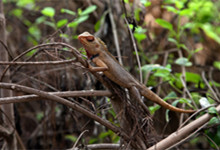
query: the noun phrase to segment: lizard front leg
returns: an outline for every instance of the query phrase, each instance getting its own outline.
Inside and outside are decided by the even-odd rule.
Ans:
[[[106,64],[100,59],[99,58],[95,58],[92,60],[96,65],[97,66],[99,67],[93,67],[93,66],[89,64],[89,66],[88,66],[90,71],[93,72],[101,72],[102,71],[103,72],[108,70],[108,68]]]

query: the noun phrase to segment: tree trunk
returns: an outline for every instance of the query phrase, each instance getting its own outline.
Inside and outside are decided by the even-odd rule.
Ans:
[[[5,140],[2,149],[17,149],[17,147],[14,129],[13,126],[15,126],[14,119],[14,115],[13,104],[5,104],[7,105],[2,105],[1,108],[4,113],[2,114],[1,115],[3,121],[3,125],[1,126],[0,135],[0,136],[4,137]],[[8,55],[7,51],[3,45],[2,43],[4,43],[5,46],[6,44],[6,37],[5,20],[3,8],[3,4],[2,0],[0,0],[0,42],[1,40],[0,47],[0,60],[3,61],[8,61]],[[10,90],[0,89],[0,97],[5,97],[12,96],[12,92]],[[1,82],[10,82],[10,72],[8,71],[5,76]],[[0,76],[1,76],[4,70],[4,66],[0,66]]]

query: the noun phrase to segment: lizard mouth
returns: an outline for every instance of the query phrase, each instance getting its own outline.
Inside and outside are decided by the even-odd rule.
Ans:
[[[87,57],[90,59],[92,55],[86,50]]]

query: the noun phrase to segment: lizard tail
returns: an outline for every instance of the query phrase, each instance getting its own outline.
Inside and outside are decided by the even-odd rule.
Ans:
[[[172,111],[183,113],[193,113],[196,111],[194,110],[186,110],[175,107],[170,104],[166,102],[162,99],[156,94],[146,87],[144,86],[141,87],[142,90],[140,90],[141,95],[154,102],[162,106],[163,107]]]

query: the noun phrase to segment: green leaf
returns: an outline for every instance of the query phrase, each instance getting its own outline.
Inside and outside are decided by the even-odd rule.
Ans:
[[[176,13],[177,15],[178,11],[175,7],[171,6],[164,6],[164,8],[165,8],[170,12]]]
[[[68,28],[69,27],[75,28],[77,26],[79,26],[77,25],[85,21],[90,17],[86,15],[87,16],[81,16],[72,22],[68,24]]]
[[[135,11],[134,15],[136,20],[139,22],[140,20],[140,15],[141,9],[140,8],[136,8]]]
[[[44,25],[45,24],[55,29],[56,29],[56,24],[55,26],[54,22],[48,21],[44,21]]]
[[[34,8],[35,3],[34,2],[36,1],[32,0],[17,0],[16,6],[17,5],[19,7],[24,7],[31,10],[32,9]]]
[[[220,61],[215,61],[213,65],[214,65],[214,67],[220,70]]]
[[[31,26],[28,30],[31,35],[37,40],[39,41],[41,37],[41,33],[40,29],[36,26]]]
[[[177,100],[176,100],[171,104],[174,106],[175,106],[179,103],[183,104],[183,103],[188,105],[189,107],[193,107],[191,104],[191,100],[185,98],[181,98]]]
[[[166,67],[158,65],[159,64],[150,64],[142,66],[142,68],[141,68],[144,72],[157,71],[153,74],[156,76],[161,77],[166,77],[170,74],[171,70],[170,68],[166,66]]]
[[[76,137],[72,135],[65,135],[65,139],[72,141],[72,142],[76,142],[77,141],[77,137]]]
[[[67,9],[62,8],[60,11],[62,12],[60,13],[65,13],[75,16],[76,14],[74,11]]]
[[[166,122],[169,122],[169,111],[171,110],[167,109],[165,113],[165,118]]]
[[[81,12],[80,15],[87,15],[91,13],[96,10],[97,6],[96,5],[92,5],[90,6]]]
[[[180,11],[179,14],[181,16],[191,16],[193,12],[193,10],[191,9],[184,9]]]
[[[37,50],[35,50],[35,49],[31,51],[26,54],[26,56],[30,56],[29,57],[33,55]]]
[[[25,19],[24,21],[23,19],[23,23],[27,26],[28,26],[28,27],[32,25],[32,24],[29,20]]]
[[[28,42],[32,43],[34,45],[38,45],[38,42],[33,36],[29,35],[27,37]]]
[[[113,139],[112,137],[113,143],[118,143],[120,139],[119,135],[118,137],[117,134],[114,134]]]
[[[99,134],[99,138],[102,139],[103,139],[111,134],[109,131],[107,132],[102,132]]]
[[[178,98],[176,93],[173,91],[169,93],[164,99],[165,101],[169,99],[174,99]]]
[[[171,31],[173,30],[173,25],[170,23],[162,19],[156,19],[156,22],[161,26],[164,28],[165,28]]]
[[[54,18],[55,13],[55,9],[51,7],[46,7],[40,12],[44,15],[52,18],[53,16]]]
[[[68,22],[68,20],[66,19],[62,19],[58,21],[56,25],[58,29],[59,28],[65,26]]]
[[[208,110],[209,115],[210,114],[214,114],[212,115],[218,114],[218,113],[215,107],[210,107]]]
[[[177,45],[178,43],[176,39],[170,37],[169,36],[168,41],[173,43]]]
[[[149,72],[153,70],[159,69],[160,68],[164,68],[164,67],[158,64],[148,64],[143,66],[140,68],[144,71]]]
[[[69,35],[67,34],[59,34],[60,37],[65,38],[69,38]]]
[[[142,26],[137,26],[139,27],[136,27],[135,33],[146,33],[147,30],[141,27]],[[131,30],[133,27],[132,25]]]
[[[212,117],[209,121],[209,123],[207,124],[212,125],[219,124],[220,122],[220,120],[216,117]]]
[[[190,103],[192,101],[185,98],[181,98],[177,101],[179,101],[179,103]]]
[[[70,27],[74,28],[79,25],[78,24],[78,23],[74,21],[70,23],[66,26],[69,27]]]
[[[91,138],[90,137],[89,144],[93,144],[97,142],[99,140],[96,138]]]
[[[19,18],[23,17],[22,16],[23,10],[19,8],[15,9],[12,10],[13,15]]]
[[[174,62],[177,64],[183,66],[188,66],[186,67],[192,66],[192,63],[190,62],[189,61],[187,58],[183,57],[179,58]]]
[[[101,24],[101,20],[98,20],[95,25],[94,28],[96,32],[99,30]]]
[[[144,6],[147,7],[151,6],[151,1],[150,3],[149,1],[145,3]]]
[[[90,17],[88,16],[82,16],[78,18],[78,20],[77,18],[75,22],[77,22],[79,24],[85,21]]]
[[[169,76],[171,71],[172,70],[170,70],[166,68],[161,68],[163,69],[157,69],[157,70],[154,74],[155,76],[160,77],[164,77],[164,78]]]
[[[40,16],[42,17],[38,17],[35,21],[36,24],[40,24],[44,22],[46,20],[46,16]]]
[[[186,72],[186,81],[189,82],[195,83],[198,84],[201,80],[201,76],[198,74],[190,72]]]
[[[38,112],[37,115],[37,120],[39,121],[44,117],[44,113],[42,112]]]
[[[156,106],[150,106],[149,109],[151,115],[152,115],[162,106],[158,105],[154,105]]]
[[[209,37],[213,39],[220,44],[220,38],[218,34],[216,34],[215,30],[214,30],[212,25],[208,23],[204,24],[203,24],[202,28]]]
[[[138,43],[139,43],[143,40],[146,39],[146,34],[142,33],[134,33],[134,37],[135,37]]]

